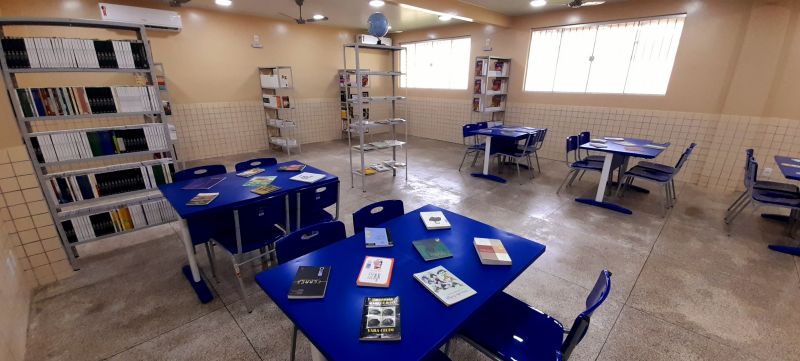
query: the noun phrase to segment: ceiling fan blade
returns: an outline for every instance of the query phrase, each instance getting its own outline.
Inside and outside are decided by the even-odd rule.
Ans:
[[[299,19],[295,18],[294,17],[284,13],[280,12],[279,13],[279,14],[285,17],[290,18],[294,20],[298,20]]]
[[[304,21],[307,23],[317,22],[326,21],[328,20],[328,17],[326,16],[320,19],[305,19]]]

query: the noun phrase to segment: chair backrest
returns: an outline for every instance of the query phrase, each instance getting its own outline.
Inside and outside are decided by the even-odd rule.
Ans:
[[[338,199],[338,184],[334,183],[314,186],[303,190],[296,193],[299,198],[300,212],[300,217],[303,219],[307,219],[308,215],[320,212],[324,212],[324,208],[334,205]],[[292,207],[295,212],[298,210],[296,208],[293,203]],[[296,219],[298,226],[301,222],[301,219]]]
[[[747,168],[745,172],[745,186],[748,191],[752,192],[754,186],[757,180],[758,164],[754,157],[750,157],[749,159]]]
[[[611,290],[611,272],[603,269],[600,273],[595,285],[586,300],[586,308],[575,320],[570,330],[561,347],[561,353],[564,360],[567,360],[574,349],[581,341],[587,332],[590,322],[591,315],[607,298]]]
[[[346,238],[346,233],[344,224],[340,221],[334,221],[315,224],[297,230],[285,236],[277,241],[275,245],[276,255],[278,262],[282,264],[301,256]]]
[[[576,151],[577,151],[579,146],[578,141],[578,136],[568,136],[566,139],[565,156],[568,167],[572,162],[579,160],[579,157]],[[573,160],[570,160],[570,154],[573,153]]]
[[[528,154],[535,150],[534,149],[537,139],[538,141],[539,134],[539,130],[528,133],[527,135],[524,139],[524,143],[522,147],[518,148],[522,150],[523,155]]]
[[[478,125],[478,129],[484,129],[488,128],[488,122],[484,121],[480,122],[475,123]]]
[[[537,131],[537,137],[536,141],[534,145],[535,150],[540,150],[543,146],[548,130],[547,128],[544,128]]]
[[[255,158],[235,164],[235,168],[236,172],[241,172],[250,169],[258,167],[272,166],[277,164],[277,159],[273,158]]]
[[[225,174],[227,171],[224,165],[218,164],[210,165],[200,166],[179,171],[175,173],[174,178],[176,182],[208,176],[223,174]]]
[[[244,246],[251,243],[260,243],[260,247],[273,243],[276,238],[285,234],[287,229],[289,220],[287,216],[286,209],[288,199],[288,195],[284,195],[260,199],[255,203],[249,204],[234,210],[234,224],[236,226],[237,253],[242,253],[243,248],[251,249],[253,248]]]
[[[583,131],[585,132],[581,132],[578,136],[579,145],[581,145],[590,142],[591,137],[591,133],[588,131]]]
[[[750,168],[750,163],[751,159],[754,159],[754,151],[751,147],[751,149],[746,149],[746,153],[745,174],[745,185],[747,188],[748,182],[747,176]],[[754,182],[758,181],[757,180],[757,174],[755,174],[755,177]]]
[[[475,137],[476,135],[471,133],[476,130],[481,129],[478,124],[474,124],[470,123],[462,126],[462,141],[465,145],[467,143],[467,139],[471,139]]]
[[[697,143],[691,143],[690,145],[684,152],[681,156],[676,164],[675,168],[677,173],[682,167],[688,159]]]
[[[352,214],[354,228],[354,232],[357,233],[363,232],[365,227],[373,227],[404,214],[404,208],[402,200],[386,200],[384,201],[376,202],[366,206]]]

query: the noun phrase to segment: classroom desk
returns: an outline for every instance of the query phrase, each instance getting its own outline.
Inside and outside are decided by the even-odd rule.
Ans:
[[[472,173],[471,176],[483,178],[502,183],[507,181],[503,178],[489,173],[489,168],[491,156],[491,144],[493,138],[497,138],[506,139],[510,141],[515,142],[539,130],[538,128],[510,126],[495,126],[495,127],[479,129],[472,132],[473,134],[478,135],[485,136],[485,145],[484,156],[483,171],[479,173]]]
[[[290,161],[271,166],[261,167],[266,170],[256,176],[277,176],[271,184],[281,187],[277,191],[261,196],[250,191],[251,187],[243,187],[244,183],[252,178],[238,177],[235,172],[226,173],[223,181],[206,190],[184,190],[183,188],[194,180],[189,180],[158,186],[161,192],[181,218],[180,223],[180,236],[184,245],[189,265],[182,270],[203,303],[209,302],[213,297],[201,277],[195,256],[192,242],[189,235],[187,220],[195,216],[218,214],[229,217],[232,210],[246,205],[263,197],[288,196],[286,204],[287,224],[289,224],[290,207],[289,203],[295,199],[290,195],[304,189],[327,184],[338,186],[339,181],[337,177],[321,170],[307,165],[303,172],[325,174],[326,177],[312,184],[296,181],[289,179],[300,172],[281,172],[277,170],[280,166],[303,163],[296,161]],[[217,191],[220,195],[209,204],[204,206],[186,206],[187,202],[199,193],[209,193]],[[338,195],[337,197],[337,217],[338,215]],[[299,203],[296,208],[299,214]]]
[[[795,161],[795,159],[800,160],[800,158],[796,158],[785,156],[776,155],[774,158],[781,172],[786,179],[795,180],[795,181],[800,180],[800,168],[786,165],[784,164],[792,164],[800,166],[800,161]],[[796,247],[777,245],[768,245],[769,249],[779,252],[796,256],[800,256],[800,247]],[[787,222],[790,220],[789,216],[770,214],[762,214],[762,217]]]
[[[429,204],[405,215],[386,222],[383,226],[390,230],[394,243],[393,247],[367,249],[364,244],[364,234],[360,233],[311,253],[258,274],[256,280],[263,290],[306,336],[325,358],[332,360],[419,360],[448,341],[474,312],[494,295],[504,289],[545,251],[545,246]],[[364,298],[374,296],[400,296],[402,340],[394,342],[373,342],[359,341],[359,331]],[[412,274],[430,269],[442,265],[475,290],[477,294],[448,307],[414,279]],[[301,266],[332,266],[325,298],[309,300],[288,300],[287,295],[297,269]],[[356,280],[366,255],[395,258],[390,288],[357,287]],[[473,245],[473,236],[501,239],[512,260],[512,266],[484,266],[480,262]],[[454,257],[425,262],[412,245],[412,241],[437,237],[447,245]],[[442,210],[453,227],[449,230],[426,231],[418,212]]]
[[[661,145],[667,147],[669,144],[657,144],[649,140],[633,138],[624,138],[624,140],[608,140],[604,143],[607,147],[596,147],[588,143],[580,145],[580,149],[601,152],[605,153],[605,157],[602,171],[596,194],[594,199],[588,198],[576,198],[576,201],[582,203],[600,207],[626,214],[632,214],[631,210],[616,204],[604,201],[604,197],[609,177],[611,176],[612,164],[616,167],[618,163],[620,167],[620,182],[622,175],[626,172],[629,158],[634,157],[648,159],[652,159],[661,154],[664,150],[644,147],[644,145],[651,144]],[[627,146],[616,143],[625,141],[634,144],[633,146]],[[618,187],[623,185],[619,182]]]

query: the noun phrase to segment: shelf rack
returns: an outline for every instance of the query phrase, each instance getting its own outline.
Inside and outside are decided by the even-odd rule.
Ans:
[[[366,192],[367,167],[366,154],[374,152],[380,154],[385,150],[391,150],[391,160],[379,162],[384,168],[389,168],[393,177],[397,176],[398,168],[404,168],[405,181],[408,181],[408,120],[397,117],[397,110],[398,102],[403,102],[406,98],[397,94],[399,77],[404,74],[396,69],[399,57],[397,52],[404,51],[405,47],[354,43],[343,45],[343,68],[340,72],[340,76],[345,75],[344,82],[344,90],[347,97],[342,105],[348,109],[347,123],[343,125],[343,133],[347,135],[351,182],[351,187],[355,189],[355,177],[360,178],[362,191]],[[391,58],[391,70],[385,71],[377,71],[361,68],[361,56],[364,49],[388,53]],[[363,96],[365,87],[362,77],[367,77],[367,85],[372,86],[369,76],[379,76],[388,77],[391,81],[391,95],[383,96]],[[375,102],[383,102],[391,104],[388,119],[375,120],[364,117],[363,109]],[[365,136],[369,129],[388,128],[391,139],[379,142],[365,143]],[[354,68],[349,69],[347,61],[348,55],[348,49],[352,49],[354,57]],[[404,140],[398,140],[398,126],[403,126]],[[398,148],[402,149],[403,156],[402,162],[398,161]],[[357,168],[354,169],[354,152],[358,153]],[[358,134],[358,143],[354,147],[352,135]],[[355,87],[350,84],[350,73],[355,77]],[[350,97],[351,88],[356,92]],[[376,172],[375,176],[387,172]],[[374,147],[369,151],[366,146]]]
[[[274,107],[268,106],[264,101],[264,107],[266,115],[267,139],[267,148],[273,148],[282,149],[286,151],[288,155],[291,155],[291,149],[296,148],[300,151],[302,151],[300,143],[296,136],[297,125],[294,120],[283,119],[281,116],[281,110],[295,108],[294,99],[290,99],[290,105],[287,107]],[[293,89],[293,79],[292,68],[288,66],[275,66],[271,67],[258,67],[261,89],[262,99],[267,95],[278,97],[288,97],[288,95],[279,94],[279,92],[288,91]],[[265,86],[263,79],[265,76],[270,77],[276,77],[277,81],[277,86]]]
[[[89,201],[67,205],[59,204],[53,192],[48,191],[50,175],[48,171],[50,167],[68,164],[78,165],[82,163],[100,160],[110,161],[135,156],[147,156],[171,164],[173,157],[174,144],[169,135],[169,122],[163,111],[153,112],[134,112],[35,117],[24,117],[15,89],[18,88],[17,74],[52,73],[126,73],[145,78],[147,85],[158,85],[157,76],[148,38],[144,27],[140,25],[94,20],[12,17],[0,18],[0,38],[5,37],[7,28],[15,26],[77,27],[81,28],[108,29],[131,33],[143,46],[148,66],[144,68],[9,68],[2,43],[0,43],[0,67],[15,117],[39,183],[43,190],[48,207],[68,259],[74,270],[79,269],[76,259],[78,255],[76,245],[105,239],[117,234],[126,233],[166,223],[171,220],[101,236],[77,243],[69,243],[62,222],[80,214],[93,214],[121,207],[130,206],[164,198],[158,190],[136,191],[97,198]],[[163,124],[165,137],[166,149],[116,154],[96,157],[55,162],[39,162],[31,140],[37,134],[49,134],[54,132],[34,132],[32,122],[99,118],[130,117],[139,116],[143,118],[138,127],[155,123]],[[77,169],[57,173],[71,173],[91,172],[91,169]],[[114,129],[118,127],[98,127],[89,130]],[[76,129],[62,129],[63,132],[80,131]],[[161,94],[157,94],[157,101],[161,103]],[[127,128],[137,128],[135,124]]]
[[[509,85],[509,79],[511,58],[506,57],[486,56],[479,56],[475,58],[474,69],[472,104],[471,123],[480,122],[487,122],[491,125],[499,125],[504,124]],[[501,106],[491,106],[494,99],[500,100]],[[502,64],[502,70],[496,70],[495,66],[498,62]],[[494,81],[499,83],[499,89],[493,90]]]
[[[166,71],[163,63],[154,63],[157,81],[156,85],[158,89],[163,109],[163,115],[168,121],[169,136],[172,141],[172,156],[177,171],[181,170],[185,168],[185,160],[180,159],[177,153],[177,142],[178,138],[176,129],[174,125],[171,121],[172,111],[172,99],[168,89]]]
[[[357,89],[355,85],[356,82],[361,82],[361,80],[355,77],[355,69],[338,69],[338,77],[340,93],[340,109],[341,129],[342,139],[354,135],[350,128],[350,124],[353,116],[353,106],[350,101],[352,97]],[[367,87],[362,84],[362,89],[369,89],[369,69],[362,69],[362,77],[365,77],[367,81]],[[362,107],[362,121],[369,118],[369,107]],[[369,133],[369,129],[367,129],[366,133]]]

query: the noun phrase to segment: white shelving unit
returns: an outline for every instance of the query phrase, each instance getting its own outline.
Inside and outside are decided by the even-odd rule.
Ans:
[[[408,124],[406,119],[397,117],[397,109],[398,103],[404,101],[405,97],[397,95],[398,78],[404,74],[397,70],[398,52],[405,51],[405,47],[365,44],[344,44],[343,51],[343,60],[344,66],[340,73],[347,74],[345,78],[345,92],[354,92],[346,101],[349,113],[347,127],[343,131],[347,134],[351,181],[351,187],[355,187],[355,178],[360,178],[362,191],[366,192],[366,179],[373,173],[372,177],[377,177],[381,174],[391,173],[393,177],[397,176],[398,168],[403,168],[406,181],[408,172]],[[371,52],[383,52],[391,56],[391,70],[385,71],[377,71],[361,68],[361,58],[363,51]],[[391,80],[391,94],[382,96],[364,94],[365,85],[373,89],[371,77],[386,77]],[[375,119],[374,115],[365,119],[363,109],[368,108],[370,104],[379,102],[387,103],[390,107],[387,119]],[[387,128],[390,139],[368,143],[365,142],[365,135],[372,129]],[[391,152],[391,158],[387,160],[376,159],[375,163],[367,163],[367,154],[378,154],[384,158],[386,150]],[[350,69],[347,63],[348,51],[352,51],[354,56],[354,68]],[[398,139],[398,125],[403,127],[403,140]],[[352,136],[358,133],[358,143],[354,145]],[[354,168],[354,152],[358,155],[356,164]],[[398,159],[398,150],[403,155],[402,159]],[[351,81],[351,73],[355,80],[355,87]]]
[[[296,148],[301,152],[301,147],[300,143],[296,137],[297,125],[294,120],[282,119],[281,112],[282,110],[295,108],[294,99],[285,93],[293,89],[293,80],[291,67],[285,66],[276,66],[272,67],[258,67],[260,80],[262,100],[264,105],[267,121],[268,148],[276,148],[280,150],[285,150],[290,156],[292,148]]]
[[[509,79],[511,58],[490,56],[477,56],[474,63],[473,96],[471,122],[487,122],[491,125],[497,125],[504,124],[506,105],[508,97]]]
[[[43,66],[47,54],[16,52],[16,58],[10,58],[14,52],[11,48],[3,49],[6,43],[0,42],[0,67],[16,119],[49,209],[69,261],[75,270],[79,268],[76,261],[78,245],[166,223],[175,219],[174,210],[163,208],[163,213],[142,222],[142,218],[136,218],[137,225],[122,226],[122,219],[112,220],[113,227],[96,225],[93,221],[79,230],[83,235],[77,240],[74,228],[67,232],[66,226],[72,227],[79,217],[112,216],[109,211],[128,211],[128,207],[150,206],[152,202],[165,201],[156,187],[103,194],[98,191],[94,199],[78,199],[65,203],[57,197],[55,189],[51,189],[51,180],[58,177],[96,175],[106,172],[125,170],[141,171],[140,167],[165,164],[162,182],[170,181],[173,164],[173,142],[169,135],[168,119],[163,110],[140,112],[124,112],[118,106],[115,113],[97,113],[88,96],[80,96],[75,93],[61,92],[62,99],[72,99],[74,103],[61,103],[61,110],[72,109],[65,115],[36,116],[38,112],[30,102],[24,109],[17,91],[19,87],[18,76],[25,74],[58,73],[75,73],[76,77],[84,73],[114,73],[131,74],[140,85],[158,86],[157,74],[145,28],[141,25],[90,20],[34,18],[0,18],[0,38],[6,39],[8,27],[72,27],[115,31],[121,34],[131,34],[130,40],[124,40],[144,52],[137,53],[128,64],[118,62],[120,58],[110,60],[107,54],[99,66],[101,48],[94,48],[100,44],[112,45],[107,41],[91,39],[76,40],[82,41],[98,54],[94,67],[87,66],[88,55],[61,48],[61,62],[58,67]],[[147,138],[147,132],[157,129],[159,135],[149,140],[158,139],[158,146],[123,149],[129,144],[117,137],[111,148],[117,148],[112,153],[88,151],[87,147],[90,143],[89,133],[129,131],[140,129]],[[61,121],[112,118],[116,117],[141,118],[137,124],[79,129],[64,128],[35,132],[36,125],[43,121],[53,125]],[[40,137],[68,135],[73,136],[69,148],[80,150],[82,143],[84,152],[79,159],[64,157],[58,152],[55,161],[44,162],[43,146],[35,147]],[[98,160],[109,162],[128,162],[123,164],[106,164],[102,167],[87,168],[85,163]],[[152,105],[161,104],[162,96],[158,91],[152,91]],[[54,33],[46,42],[60,43],[65,41]],[[87,106],[80,108],[81,99],[89,103],[90,111],[81,113]],[[24,54],[27,65],[20,65],[18,55]],[[114,48],[114,54],[124,56],[125,51]],[[113,95],[123,105],[123,94]],[[130,162],[135,157],[150,159],[144,161]],[[71,134],[77,133],[85,137],[84,142]],[[98,184],[83,189],[79,191],[98,189]],[[25,116],[26,110],[35,112],[33,116]],[[37,83],[46,82],[46,78],[37,78]],[[92,142],[92,147],[99,147],[99,142]],[[148,182],[141,174],[144,185]],[[48,84],[36,84],[38,88]],[[70,170],[62,170],[66,165]]]

